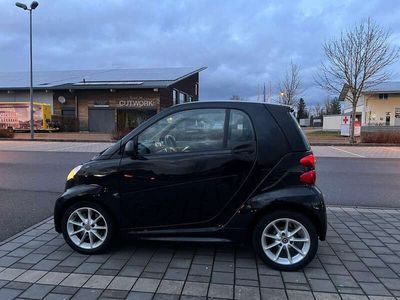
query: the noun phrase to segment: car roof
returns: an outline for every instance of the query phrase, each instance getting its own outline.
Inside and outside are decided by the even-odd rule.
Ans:
[[[250,106],[272,106],[276,107],[277,106],[286,107],[290,109],[291,107],[288,105],[261,102],[251,101],[247,101],[227,100],[214,100],[210,101],[200,101],[184,103],[173,106],[176,107],[180,107],[189,105],[192,106],[208,107],[207,106],[213,107],[217,106],[232,107],[238,108],[242,107],[244,108]]]

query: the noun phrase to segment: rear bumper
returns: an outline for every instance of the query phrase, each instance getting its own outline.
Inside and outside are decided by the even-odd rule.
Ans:
[[[326,237],[327,229],[327,218],[326,207],[323,196],[322,192],[316,187],[315,188],[318,194],[316,201],[318,208],[316,215],[317,214],[319,222],[321,226],[321,228],[317,229],[319,236],[319,237],[321,241],[325,241]]]

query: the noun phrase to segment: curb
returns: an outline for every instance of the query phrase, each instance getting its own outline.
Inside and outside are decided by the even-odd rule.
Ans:
[[[113,143],[118,142],[115,140],[90,140],[68,139],[36,139],[32,140],[28,139],[10,138],[0,138],[0,141],[20,141],[43,142],[70,142],[93,143]],[[400,147],[400,144],[394,144],[372,143],[361,143],[353,144],[343,143],[315,142],[311,142],[310,145],[313,146],[336,146],[347,147],[345,146],[352,147]]]
[[[400,211],[400,207],[388,207],[370,206],[350,205],[344,205],[330,204],[325,206],[328,208],[330,207],[339,208],[348,208],[363,209],[367,209],[384,210],[393,210]]]
[[[54,217],[52,216],[50,216],[43,220],[38,223],[35,224],[27,228],[0,242],[0,246],[4,245],[5,244],[31,230],[37,227],[38,227],[43,224],[46,223]]]
[[[311,146],[331,146],[358,147],[400,147],[400,144],[392,144],[374,143],[360,143],[356,144],[340,143],[325,143],[317,142],[315,143],[310,143]]]

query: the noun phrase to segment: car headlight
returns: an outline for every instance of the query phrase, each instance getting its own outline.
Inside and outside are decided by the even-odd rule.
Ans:
[[[73,179],[80,169],[81,169],[82,165],[79,165],[77,166],[70,171],[67,177],[67,181],[71,180],[72,179]]]

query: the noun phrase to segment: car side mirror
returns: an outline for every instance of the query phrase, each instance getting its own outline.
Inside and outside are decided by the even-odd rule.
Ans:
[[[126,156],[131,157],[135,157],[137,153],[136,149],[137,149],[135,141],[131,140],[125,144],[124,152]]]

